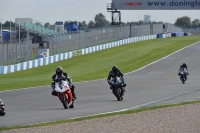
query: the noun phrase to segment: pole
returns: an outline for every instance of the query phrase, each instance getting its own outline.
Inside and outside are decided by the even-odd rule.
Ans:
[[[21,42],[20,37],[20,20],[19,23],[19,47],[20,45],[19,54],[19,60],[21,63],[21,44],[20,40]]]
[[[11,35],[11,17],[10,20],[10,50],[11,48],[12,45],[11,44],[12,33]],[[10,52],[11,53],[10,56],[12,53],[11,49]],[[8,52],[7,51],[7,53],[8,53]],[[12,59],[12,58],[11,57],[11,59]]]
[[[2,57],[1,60],[3,63],[3,40],[2,27],[2,17],[1,19],[1,42],[2,50],[1,48],[2,52],[1,50]],[[2,63],[2,65],[3,65],[3,64]]]

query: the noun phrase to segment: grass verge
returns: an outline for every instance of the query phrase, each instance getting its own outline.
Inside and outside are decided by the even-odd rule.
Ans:
[[[0,127],[0,131],[9,130],[24,128],[29,128],[45,126],[50,126],[60,124],[76,122],[92,119],[107,117],[118,115],[131,114],[141,112],[153,110],[163,108],[165,108],[179,106],[190,104],[193,104],[200,103],[200,101],[190,101],[188,102],[184,102],[176,104],[171,104],[159,106],[147,107],[131,110],[124,111],[120,112],[104,114],[91,116],[88,116],[74,119],[62,120],[51,122],[37,124],[21,126],[5,127]],[[4,117],[6,117],[5,115]]]
[[[81,56],[77,56],[73,58],[55,63],[44,66],[31,69],[25,71],[21,71],[4,75],[0,75],[0,91],[39,86],[50,85],[52,76],[55,72],[55,68],[58,66],[62,66],[65,72],[67,72],[74,82],[79,82],[88,80],[92,80],[106,78],[112,66],[116,65],[125,73],[136,70],[137,69],[161,58],[182,48],[196,42],[200,40],[199,36],[186,36],[182,37],[175,37],[163,39],[157,39],[128,44],[110,49],[108,49]]]

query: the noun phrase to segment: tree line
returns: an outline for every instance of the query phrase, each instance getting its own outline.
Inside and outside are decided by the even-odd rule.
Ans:
[[[101,13],[100,13],[96,15],[95,14],[94,21],[92,20],[87,23],[86,22],[86,21],[79,22],[77,21],[65,21],[64,23],[64,27],[66,27],[69,22],[78,22],[79,24],[80,30],[84,30],[94,28],[104,27],[112,24],[108,21],[105,16]],[[184,28],[196,28],[200,27],[200,21],[199,19],[195,19],[192,21],[191,22],[191,18],[187,16],[182,16],[184,17],[177,18],[177,19],[174,24],[175,25]],[[4,27],[10,27],[10,23],[11,25],[11,27],[15,27],[15,23],[11,21],[7,21],[1,25]],[[123,24],[131,24],[131,23],[136,25],[143,24],[144,24],[143,20],[141,20],[137,22],[125,22],[127,23],[121,22]],[[50,22],[46,22],[44,25],[44,27],[52,29],[54,28],[55,23],[53,24],[48,23]],[[162,22],[157,22],[153,21],[150,23],[164,23]],[[36,23],[37,25],[41,25],[40,23]]]

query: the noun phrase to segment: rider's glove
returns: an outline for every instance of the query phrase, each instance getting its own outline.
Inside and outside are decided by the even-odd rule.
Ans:
[[[126,87],[126,83],[122,83],[124,84],[124,87]]]
[[[69,84],[70,89],[72,86],[72,84]]]

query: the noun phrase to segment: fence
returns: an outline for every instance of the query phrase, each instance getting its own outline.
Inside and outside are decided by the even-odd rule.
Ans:
[[[81,32],[81,31],[70,33],[58,33],[55,31],[45,28],[42,24],[38,25],[33,22],[27,22],[21,23],[18,21],[16,29],[18,30],[17,33],[20,31],[28,31],[27,33],[23,33],[26,38],[20,41],[16,41],[13,43],[8,42],[0,45],[0,66],[3,66],[31,60],[31,59],[35,59],[37,46],[40,46],[37,44],[32,44],[31,40],[27,39],[30,36],[26,34],[29,33],[33,33],[41,36],[43,41],[49,41],[49,46],[50,56],[58,54],[76,50],[86,48],[120,40],[132,37],[137,37],[141,36],[154,35],[161,33],[177,32],[183,30],[171,24],[164,27],[162,23],[157,24],[129,25],[111,26],[100,28],[90,29],[86,31]],[[17,36],[20,37],[20,35]]]
[[[19,63],[25,61],[31,60],[32,58],[32,41],[30,40],[21,40],[19,41],[20,40],[16,41],[9,43],[11,42],[5,42],[7,43],[0,44],[0,65],[6,65]]]
[[[89,47],[107,43],[124,39],[131,37],[145,36],[148,35],[155,35],[158,33],[163,33],[163,25],[161,24],[145,24],[143,25],[129,25],[113,26],[101,28],[91,29],[85,32],[80,32],[68,33],[55,36],[51,36],[43,37],[44,40],[50,42],[50,55],[53,55],[66,52]]]

